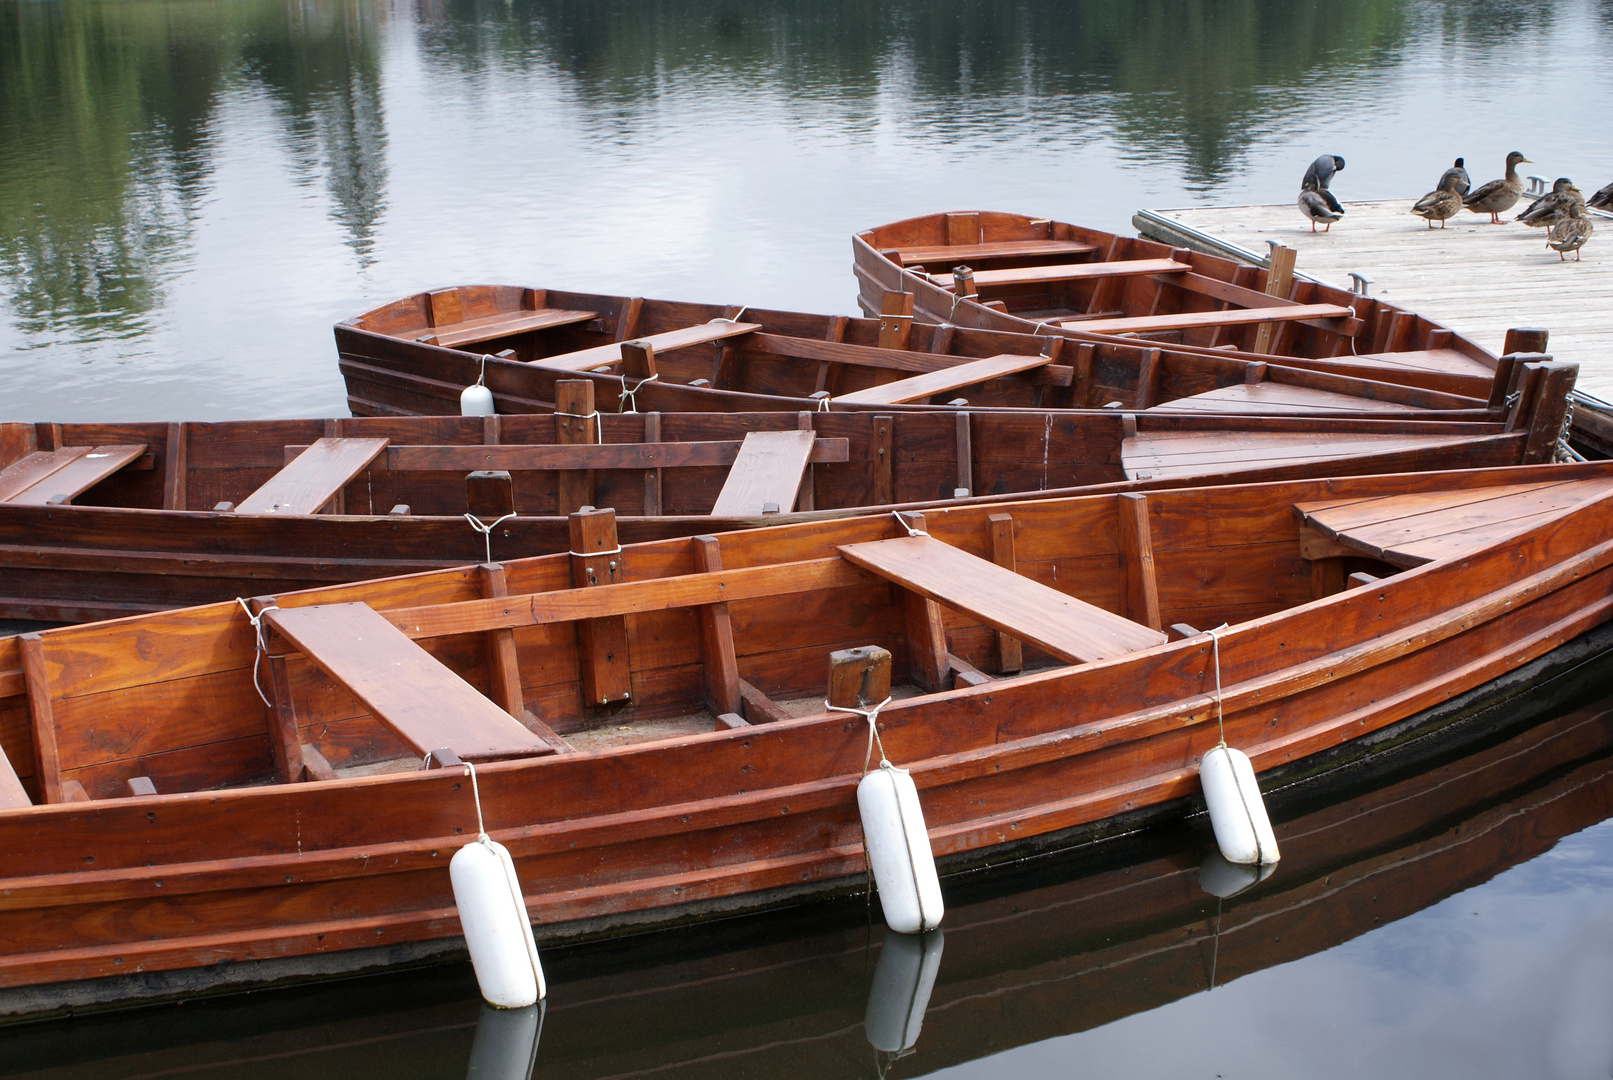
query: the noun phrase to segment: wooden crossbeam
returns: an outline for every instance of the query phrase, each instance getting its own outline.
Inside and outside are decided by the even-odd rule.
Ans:
[[[973,616],[994,627],[1072,663],[1104,659],[1160,644],[1168,639],[1162,633],[1065,594],[925,535],[841,546],[838,550],[846,559],[929,599]]]
[[[977,288],[983,287],[1073,281],[1158,274],[1184,274],[1192,270],[1189,265],[1168,258],[1096,262],[1018,267],[990,270],[974,270],[973,281]],[[947,277],[941,277],[934,282],[940,288],[951,291],[953,282]]]
[[[384,438],[321,438],[237,505],[236,512],[240,514],[313,514],[328,502],[387,447],[389,440]]]
[[[914,401],[986,381],[1048,365],[1052,359],[1047,356],[1027,356],[1005,354],[985,359],[970,361],[842,395],[833,400],[840,404],[890,404]]]
[[[1099,249],[1094,245],[1080,241],[1040,240],[1003,241],[941,246],[914,247],[898,249],[898,256],[902,265],[906,266],[930,263],[943,263],[976,262],[993,259],[1093,254]]]
[[[554,749],[403,634],[377,612],[361,602],[268,610],[264,617],[272,628],[363,704],[371,715],[420,755],[441,747],[451,747],[462,759],[476,761],[554,753]]]
[[[480,470],[528,471],[535,470],[577,470],[650,469],[688,467],[718,467],[732,465],[739,455],[743,440],[691,442],[597,443],[570,445],[493,445],[389,446],[371,465],[375,470],[418,472],[468,472]],[[849,440],[845,438],[818,438],[812,444],[809,463],[840,463],[849,460]],[[292,445],[285,450],[292,459],[308,447]]]
[[[1349,317],[1354,314],[1348,306],[1329,304],[1286,304],[1253,308],[1233,308],[1224,310],[1103,319],[1066,321],[1060,324],[1086,332],[1112,334],[1150,332],[1279,321],[1298,321]]]
[[[716,320],[712,322],[638,338],[636,344],[647,345],[655,352],[664,352],[739,336],[754,332],[760,328],[760,324]],[[622,343],[618,342],[588,349],[536,359],[528,363],[544,368],[572,372],[584,372],[596,367],[619,363],[622,359]]]
[[[598,317],[598,313],[590,311],[557,309],[541,309],[508,312],[437,326],[430,332],[414,338],[419,342],[446,347],[456,347],[542,329],[588,321]]]

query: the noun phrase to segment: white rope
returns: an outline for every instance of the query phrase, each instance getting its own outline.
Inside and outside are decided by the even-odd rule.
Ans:
[[[472,514],[467,512],[464,516],[475,530],[483,535],[486,543],[486,555],[485,562],[491,563],[491,533],[500,523],[517,516],[514,511],[498,518],[490,524],[485,524]]]
[[[489,839],[484,826],[482,808],[479,796],[479,788],[474,765],[469,762],[463,762],[472,783],[473,793],[477,817],[477,838],[479,842],[487,843]]]
[[[1222,748],[1226,747],[1223,718],[1221,672],[1219,656],[1219,633],[1227,629],[1227,624],[1223,623],[1219,626],[1205,632],[1212,638],[1216,692],[1216,703],[1219,741],[1218,747]]]
[[[596,409],[588,415],[557,410],[552,415],[559,417],[566,417],[595,420],[596,444],[603,445],[602,421],[600,412]]]
[[[862,709],[854,707],[833,705],[826,699],[824,703],[826,710],[851,712],[863,716],[869,725],[869,740],[862,772],[866,776],[874,747],[878,745],[880,753],[879,767],[886,769],[894,768],[886,754],[878,733],[877,718],[881,709],[890,703],[892,697],[888,696],[870,709]]]
[[[893,510],[892,514],[901,526],[906,530],[909,537],[929,536],[927,531],[916,529],[907,523],[903,516],[902,512]]]
[[[718,317],[708,320],[708,325],[718,323],[727,323],[731,325],[737,325],[741,316],[748,308],[748,304],[741,307],[735,315],[731,317]]]
[[[640,381],[630,391],[627,386],[627,376],[623,374],[617,375],[622,384],[622,390],[619,396],[618,413],[626,412],[637,413],[636,400],[636,393],[646,385],[659,379],[658,372]],[[621,407],[624,401],[628,406],[625,410]]]
[[[485,385],[485,366],[487,361],[492,358],[489,355],[484,353],[481,357],[478,377],[474,385],[482,386]]]
[[[596,556],[620,554],[623,549],[619,543],[615,548],[608,550],[603,550],[591,552],[578,552],[574,550],[569,550],[569,555],[580,558],[588,558]]]
[[[830,411],[830,406],[831,396],[826,396],[817,400],[817,411],[826,413]]]
[[[263,616],[270,611],[278,610],[278,606],[272,603],[255,615],[242,598],[237,597],[236,601],[246,615],[254,631],[255,639],[255,652],[253,668],[253,681],[256,692],[267,708],[274,708],[272,703],[261,687],[259,676],[260,659],[266,654],[267,648],[262,620]]]

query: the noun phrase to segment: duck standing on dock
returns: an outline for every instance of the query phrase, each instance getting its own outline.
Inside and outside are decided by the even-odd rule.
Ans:
[[[1548,247],[1559,252],[1560,260],[1564,260],[1566,251],[1576,251],[1576,261],[1581,261],[1579,251],[1592,235],[1592,222],[1586,215],[1583,206],[1578,203],[1570,203],[1566,211],[1566,216],[1553,225],[1548,238]]]
[[[1476,213],[1490,213],[1492,224],[1501,224],[1499,213],[1514,206],[1522,194],[1523,184],[1516,171],[1516,165],[1530,161],[1521,152],[1513,151],[1506,156],[1505,178],[1491,181],[1469,192],[1464,198],[1464,206]]]
[[[1448,178],[1455,177],[1457,182],[1454,190],[1460,196],[1465,196],[1470,189],[1471,183],[1469,175],[1466,169],[1463,157],[1457,157],[1452,167],[1446,170],[1435,186],[1435,193],[1443,189]]]
[[[1460,179],[1456,174],[1456,170],[1451,169],[1443,175],[1438,189],[1425,195],[1417,201],[1411,209],[1412,213],[1422,216],[1426,219],[1429,229],[1433,229],[1433,221],[1439,221],[1441,229],[1445,228],[1445,222],[1459,212],[1463,204],[1462,197],[1459,190]]]
[[[1551,228],[1567,217],[1569,206],[1577,204],[1583,209],[1584,203],[1583,196],[1568,177],[1560,177],[1555,182],[1552,191],[1538,199],[1522,212],[1516,216],[1515,220],[1535,227]]]
[[[1323,222],[1325,226],[1324,231],[1330,231],[1331,223],[1340,219],[1343,212],[1341,207],[1335,212],[1338,203],[1324,189],[1318,190],[1318,182],[1307,173],[1302,190],[1297,201],[1300,211],[1311,223],[1311,231],[1315,233],[1317,222]]]
[[[1593,194],[1586,202],[1587,207],[1602,209],[1613,209],[1613,182]]]
[[[1302,179],[1302,199],[1304,190],[1314,190],[1325,205],[1335,216],[1332,220],[1345,212],[1342,206],[1329,190],[1330,181],[1337,172],[1345,168],[1345,160],[1337,155],[1323,154],[1309,165]]]

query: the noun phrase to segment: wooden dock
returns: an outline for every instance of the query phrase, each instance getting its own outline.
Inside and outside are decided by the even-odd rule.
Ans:
[[[1346,216],[1326,233],[1313,234],[1294,204],[1140,211],[1133,223],[1144,236],[1194,247],[1188,234],[1171,235],[1170,222],[1222,241],[1216,254],[1232,254],[1227,245],[1266,259],[1269,240],[1297,249],[1297,272],[1348,289],[1351,271],[1371,277],[1370,293],[1435,319],[1498,353],[1508,327],[1537,326],[1549,329],[1551,355],[1580,364],[1579,390],[1613,401],[1613,218],[1596,216],[1596,230],[1577,263],[1545,248],[1545,230],[1513,223],[1512,218],[1530,204],[1525,199],[1503,216],[1506,225],[1490,225],[1487,217],[1464,211],[1443,229],[1429,230],[1422,219],[1409,213],[1412,200],[1345,203]]]

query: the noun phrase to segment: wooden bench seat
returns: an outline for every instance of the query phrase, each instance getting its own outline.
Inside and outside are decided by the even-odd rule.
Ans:
[[[1055,255],[1074,255],[1095,254],[1099,249],[1094,245],[1076,241],[1040,239],[1033,240],[984,242],[972,244],[902,248],[897,250],[902,266],[935,263],[953,265],[994,259],[1043,257]]]
[[[1014,285],[1047,282],[1060,282],[1158,274],[1184,274],[1192,269],[1189,265],[1170,259],[1145,259],[1034,266],[974,271],[973,278],[976,287]],[[955,285],[949,275],[932,275],[936,285],[949,292]]]
[[[1391,370],[1427,372],[1456,375],[1464,375],[1487,379],[1494,378],[1494,368],[1482,360],[1467,355],[1455,349],[1434,349],[1357,355],[1340,359],[1353,364],[1362,363]]]
[[[241,514],[313,514],[332,499],[349,482],[362,471],[387,447],[389,440],[384,438],[321,438],[242,501],[235,510]]]
[[[848,561],[950,608],[974,616],[1002,632],[1031,643],[1068,662],[1078,663],[1109,658],[1164,643],[1167,635],[1070,596],[928,536],[923,535],[841,546],[838,550]]]
[[[346,603],[266,611],[265,621],[311,662],[360,701],[376,720],[386,726],[419,756],[440,748],[451,748],[462,760],[483,761],[554,753],[555,748],[496,705],[364,603]]]
[[[452,348],[496,339],[516,334],[592,320],[598,317],[598,313],[590,311],[558,309],[541,309],[504,312],[436,327],[413,338],[418,342]]]
[[[148,448],[143,444],[122,444],[91,447],[65,447],[55,450],[31,453],[0,472],[0,502],[22,505],[46,505],[52,502],[65,503],[144,455]]]
[[[1333,434],[1294,432],[1223,431],[1219,432],[1151,432],[1123,439],[1120,462],[1127,479],[1158,479],[1217,474],[1243,469],[1277,467],[1293,463],[1350,458],[1470,444],[1473,436],[1388,434],[1378,435],[1351,433]]]
[[[815,439],[812,431],[749,432],[711,511],[712,516],[759,516],[770,503],[776,511],[788,512],[793,509]]]
[[[760,328],[760,324],[717,320],[712,322],[637,338],[636,343],[650,346],[655,352],[663,352],[735,337],[754,332]],[[584,372],[594,368],[619,363],[622,358],[621,342],[529,361],[532,365],[549,369],[570,372]]]
[[[1206,413],[1312,414],[1322,412],[1358,413],[1411,412],[1427,411],[1418,406],[1383,401],[1290,384],[1264,381],[1227,386],[1200,394],[1171,400],[1144,411],[1166,413],[1202,412]]]
[[[369,466],[376,471],[441,472],[564,470],[629,470],[659,468],[731,466],[739,456],[743,442],[737,439],[716,441],[589,444],[433,445],[388,446]],[[850,458],[848,438],[815,438],[810,449],[808,463],[844,463]],[[309,448],[304,446],[286,446],[288,463]]]
[[[994,357],[966,362],[841,395],[833,399],[838,404],[876,405],[910,402],[1001,377],[1045,366],[1050,363],[1050,357],[1003,354]]]
[[[1590,479],[1513,485],[1295,504],[1294,510],[1302,524],[1301,549],[1306,558],[1314,559],[1347,554],[1363,554],[1408,569],[1436,559],[1462,556],[1512,536],[1577,505],[1613,494],[1613,479]]]
[[[1353,310],[1346,306],[1330,304],[1299,304],[1281,303],[1268,306],[1094,320],[1072,320],[1067,324],[1084,332],[1112,334],[1140,333],[1216,327],[1266,322],[1353,318]]]
[[[919,373],[943,371],[971,361],[954,355],[929,353],[759,333],[746,343],[749,348],[774,355],[824,363]],[[1070,386],[1074,380],[1074,369],[1070,365],[1049,363],[1033,368],[1028,378],[1039,385]]]

